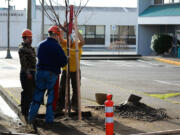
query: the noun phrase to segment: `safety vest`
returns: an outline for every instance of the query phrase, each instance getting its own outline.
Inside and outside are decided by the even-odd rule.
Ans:
[[[76,72],[76,51],[75,42],[73,42],[70,47],[69,56],[69,64],[70,72]],[[67,57],[67,40],[65,40],[63,39],[60,43],[60,44],[64,51]],[[80,61],[82,53],[82,46],[80,42],[78,42],[79,52],[79,64],[80,62]],[[67,66],[66,66],[62,68],[63,70],[67,70]]]

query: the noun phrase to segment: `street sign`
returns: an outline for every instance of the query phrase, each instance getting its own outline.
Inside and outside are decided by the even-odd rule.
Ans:
[[[112,25],[112,30],[115,31],[116,31],[116,25]]]

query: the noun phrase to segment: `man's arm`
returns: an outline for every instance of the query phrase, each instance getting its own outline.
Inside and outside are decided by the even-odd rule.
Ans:
[[[78,31],[78,36],[80,43],[79,41],[79,46],[81,46],[82,47],[85,43],[84,39],[81,33]]]
[[[59,65],[60,67],[64,67],[67,63],[67,58],[63,50],[59,44],[57,47],[58,55],[58,59]]]

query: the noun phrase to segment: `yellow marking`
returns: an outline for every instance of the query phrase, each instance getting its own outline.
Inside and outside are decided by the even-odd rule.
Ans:
[[[180,104],[180,102],[176,101],[172,101],[172,100],[165,99],[165,101],[175,104]]]
[[[6,92],[6,94],[7,92],[9,96],[13,98],[16,102],[18,104],[20,104],[20,101],[15,97],[13,95],[10,91],[4,88],[4,89]]]
[[[161,99],[174,104],[180,104],[180,102],[176,101],[169,100],[168,98],[178,96],[180,95],[180,93],[174,93],[160,94],[148,94],[146,93],[145,95],[157,98]]]
[[[180,94],[180,93],[168,93],[170,94],[165,94],[167,95],[163,97],[167,97],[165,99],[161,99],[163,100],[174,104],[180,104],[180,102],[176,101],[168,100],[167,98],[171,97],[175,96],[179,96]],[[128,91],[136,93],[134,94],[139,94],[149,96],[158,98],[158,96],[152,96],[152,93],[151,95],[140,91],[134,90],[126,90]],[[105,85],[108,86],[110,85],[111,87],[112,84],[109,84],[103,81],[99,81],[92,79],[88,79],[95,82],[96,83],[100,83],[104,84],[105,87]],[[115,87],[121,89],[122,89],[120,86],[113,84],[113,87]],[[153,94],[156,95],[158,94]]]
[[[148,94],[149,96],[156,97],[162,99],[166,99],[170,97],[179,96],[180,94],[180,93],[170,93],[166,94]]]
[[[154,58],[155,60],[160,61],[166,63],[172,64],[180,66],[180,62],[175,61],[171,60],[164,59],[160,58]]]

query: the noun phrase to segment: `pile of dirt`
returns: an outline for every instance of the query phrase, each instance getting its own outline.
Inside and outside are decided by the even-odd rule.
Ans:
[[[170,117],[165,113],[165,109],[159,108],[161,109],[155,109],[143,103],[138,102],[140,103],[136,104],[133,104],[129,103],[131,104],[125,103],[127,104],[122,104],[118,106],[115,107],[115,114],[121,116],[123,118],[130,118],[138,120],[151,122],[156,121],[168,119]]]
[[[119,105],[114,107],[114,114],[116,117],[127,118],[143,121],[151,122],[155,121],[166,120],[170,118],[166,113],[165,110],[166,112],[166,110],[162,108],[158,109],[153,108],[143,103],[139,102],[138,102],[135,104],[127,102],[128,103],[123,103]],[[96,110],[105,112],[104,111],[104,106],[96,106],[92,107],[89,107],[94,109]]]

